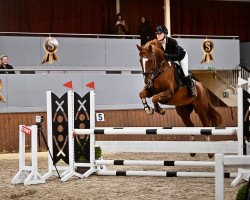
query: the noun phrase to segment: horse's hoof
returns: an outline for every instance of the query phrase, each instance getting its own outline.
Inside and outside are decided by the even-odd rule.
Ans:
[[[156,110],[154,111],[161,115],[164,115],[165,113],[165,109],[161,108],[158,104],[155,104],[154,110]]]
[[[147,114],[152,115],[154,114],[154,110],[153,110],[149,113]]]
[[[214,154],[212,153],[208,153],[208,156],[211,160],[214,156]]]
[[[190,153],[191,158],[192,157],[195,157],[196,153]]]
[[[150,108],[151,109],[145,109],[146,113],[149,115],[155,114],[154,113],[154,109]]]
[[[158,112],[160,115],[164,115],[165,114],[165,110],[163,109],[162,109]]]
[[[165,110],[163,109],[159,109],[161,110],[156,110],[154,111],[161,115],[165,115]]]

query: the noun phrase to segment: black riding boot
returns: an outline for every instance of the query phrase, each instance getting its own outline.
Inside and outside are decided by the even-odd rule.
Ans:
[[[187,87],[188,95],[188,96],[193,97],[195,97],[197,95],[194,87],[194,83],[190,76],[186,76],[188,77],[185,77],[185,82]]]

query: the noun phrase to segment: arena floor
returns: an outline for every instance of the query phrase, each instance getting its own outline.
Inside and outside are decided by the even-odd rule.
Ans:
[[[86,200],[99,199],[103,199],[107,200],[111,199],[128,200],[135,200],[139,199],[148,200],[160,200],[164,199],[169,200],[179,200],[183,199],[192,200],[196,199],[203,200],[210,200],[215,198],[215,182],[214,178],[189,178],[177,177],[173,178],[163,177],[131,177],[109,176],[98,176],[94,175],[85,179],[73,178],[66,182],[62,182],[56,177],[51,178],[44,184],[38,185],[24,186],[23,184],[15,185],[11,185],[11,180],[18,170],[18,154],[0,154],[1,181],[0,186],[0,200],[11,199],[25,200],[44,199],[69,200],[82,199]],[[209,160],[206,155],[197,154],[195,158],[191,158],[188,154],[164,154],[156,153],[152,154],[136,153],[116,153],[112,154],[105,154],[104,159],[137,159],[160,160]],[[243,183],[234,188],[229,185],[233,179],[226,179],[225,184],[225,200],[231,200],[235,199],[238,189]],[[47,153],[39,153],[39,170],[42,175],[46,173],[47,167]],[[202,171],[202,169],[187,167],[173,167],[167,169],[176,171]],[[156,167],[147,167],[143,166],[135,167],[134,166],[129,169],[148,170],[156,169]],[[157,167],[160,171],[167,168]],[[130,166],[119,166],[127,169]],[[207,169],[212,171],[213,169]]]

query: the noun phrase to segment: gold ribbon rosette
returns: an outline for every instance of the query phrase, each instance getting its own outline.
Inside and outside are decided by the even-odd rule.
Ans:
[[[205,63],[209,63],[212,60],[214,60],[214,58],[212,54],[213,48],[214,50],[214,44],[211,40],[205,39],[202,44],[202,49],[204,53],[203,58],[201,62],[202,63],[207,62]]]
[[[46,54],[43,59],[42,64],[47,63],[52,64],[52,63],[54,60],[59,61],[59,59],[57,55],[55,53],[57,52],[58,48],[59,45],[57,40],[56,39],[52,37],[49,37],[45,39],[43,45],[44,49],[46,52]]]
[[[5,98],[4,97],[1,93],[3,84],[1,78],[0,81],[0,101],[1,101],[5,102]]]

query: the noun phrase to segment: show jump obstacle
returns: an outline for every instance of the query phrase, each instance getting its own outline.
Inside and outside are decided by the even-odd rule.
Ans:
[[[238,168],[238,174],[231,184],[232,186],[236,186],[242,179],[249,181],[250,173],[250,163],[249,146],[248,141],[246,141],[247,151],[246,155],[230,155],[216,154],[215,157],[215,163],[216,161],[215,170],[216,174],[215,179],[215,194],[216,200],[219,200],[224,199],[224,167],[237,168]],[[239,126],[239,131],[245,133],[244,137],[248,137],[246,138],[249,139],[250,125],[250,84],[248,86],[249,91],[248,92],[244,90],[240,89],[238,91],[238,97],[242,98],[242,101],[238,101],[238,120],[239,122],[243,122],[243,126]]]
[[[12,181],[13,184],[19,183],[30,184],[42,183],[51,176],[57,176],[55,165],[56,163],[58,169],[61,173],[62,181],[66,181],[74,176],[82,178],[87,177],[94,173],[100,175],[133,176],[157,176],[176,177],[180,176],[191,177],[215,177],[215,172],[186,172],[164,171],[108,171],[105,165],[126,165],[169,166],[198,166],[215,167],[215,162],[191,161],[170,161],[136,160],[104,160],[95,158],[95,146],[100,146],[103,152],[166,152],[187,153],[211,153],[222,154],[227,153],[241,155],[246,154],[246,142],[249,138],[249,129],[243,128],[249,125],[249,118],[245,121],[242,112],[238,112],[238,127],[228,127],[224,128],[208,127],[171,128],[157,127],[123,127],[115,128],[95,127],[95,95],[93,90],[82,97],[73,91],[69,91],[60,98],[51,92],[47,92],[47,118],[48,144],[49,148],[52,153],[53,161],[48,154],[48,172],[42,178],[37,171],[37,150],[33,141],[37,138],[32,133],[32,155],[36,154],[32,160],[32,167],[30,168],[24,165],[24,156],[23,152],[24,142],[20,138],[20,152],[19,171]],[[134,134],[149,135],[147,134],[160,135],[237,135],[237,141],[95,141],[95,136],[99,134],[107,135],[112,134],[117,135],[122,134],[130,135]],[[238,109],[244,113],[250,108],[243,96],[242,88],[238,88]],[[223,177],[236,177],[238,173],[223,173]],[[79,167],[84,167],[88,169],[85,173],[78,173],[76,169]],[[31,171],[31,175],[26,176],[26,170]],[[32,183],[31,177],[36,177]],[[88,159],[82,161],[83,156]]]
[[[242,128],[244,122],[240,121],[238,127],[217,128],[213,127],[203,127],[175,128],[153,127],[130,127],[110,128],[101,127],[95,128],[95,94],[92,90],[83,97],[72,91],[69,91],[59,98],[51,92],[47,92],[47,109],[48,143],[50,149],[53,155],[53,161],[48,157],[49,171],[43,178],[47,179],[51,176],[57,175],[53,164],[57,164],[58,170],[62,171],[62,181],[66,181],[73,176],[84,178],[94,173],[101,175],[108,175],[127,176],[131,175],[142,176],[162,176],[175,177],[179,176],[200,177],[215,177],[215,172],[186,172],[164,171],[108,171],[104,165],[126,165],[169,166],[202,166],[215,167],[215,162],[189,161],[158,161],[136,160],[95,160],[95,145],[100,146],[104,152],[157,152],[196,153],[231,153],[241,155],[245,152],[244,138]],[[131,134],[178,135],[237,135],[238,141],[144,141],[95,141],[96,134],[105,134],[103,135],[113,134],[117,135],[122,134],[133,135]],[[90,169],[83,174],[77,172],[77,167],[83,167]],[[236,177],[238,173],[225,173],[225,177]],[[89,155],[87,161],[81,162],[81,155]],[[84,140],[86,140],[86,136],[90,138],[87,146],[83,147]],[[65,162],[65,165],[59,165],[58,163],[60,160]],[[244,100],[239,96],[238,102],[242,102]],[[239,103],[239,107],[243,105]]]
[[[37,158],[37,126],[35,125],[29,126],[19,125],[19,170],[10,183],[15,184],[24,183],[24,185],[36,184],[45,183],[45,178],[44,178],[38,173]],[[25,137],[26,135],[30,137],[31,137],[31,149],[32,159],[31,166],[26,166],[25,163]]]
[[[74,129],[73,122],[71,128],[69,125],[69,149],[73,149],[76,142],[72,139],[74,135],[89,135],[90,139],[90,159],[89,163],[76,163],[74,160],[74,151],[69,151],[70,167],[69,171],[62,179],[62,181],[67,181],[71,176],[86,177],[94,173],[101,175],[109,175],[126,176],[130,175],[143,176],[166,176],[173,177],[180,176],[203,177],[215,177],[215,173],[207,172],[183,172],[161,171],[160,172],[154,171],[107,171],[106,168],[103,169],[98,166],[105,165],[148,165],[171,166],[176,166],[180,165],[184,166],[215,166],[214,162],[209,163],[207,162],[181,161],[141,161],[119,160],[96,160],[95,157],[95,135],[100,134],[157,134],[166,135],[170,134],[181,135],[233,135],[237,133],[238,141],[220,141],[212,142],[201,141],[197,142],[189,141],[171,141],[167,142],[163,141],[155,142],[157,141],[101,141],[96,142],[106,152],[167,152],[188,153],[192,152],[197,153],[234,153],[239,155],[243,155],[245,145],[243,138],[247,138],[247,135],[243,135],[243,120],[237,122],[239,122],[238,128],[233,127],[229,128],[212,128],[207,127],[199,128],[195,127],[183,128],[165,128],[161,127],[149,128],[123,127],[125,128],[102,128],[102,127],[86,129]],[[90,101],[90,108],[92,111],[90,117],[90,124],[94,127],[95,120],[94,111],[94,102]],[[80,166],[88,167],[90,168],[86,173],[82,174],[77,173],[75,169]],[[68,104],[72,105],[72,110],[74,103],[74,95],[69,93],[69,95],[73,95],[68,99],[72,101]],[[226,177],[235,177],[235,172],[230,174],[225,174]],[[94,92],[90,91],[90,98],[94,101]],[[243,101],[243,97],[239,95],[238,103]]]

